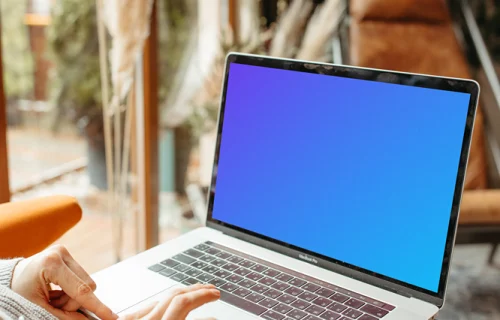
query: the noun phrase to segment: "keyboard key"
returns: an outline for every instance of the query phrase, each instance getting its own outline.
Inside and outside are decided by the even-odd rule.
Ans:
[[[227,261],[221,259],[217,259],[210,262],[210,263],[215,266],[220,267],[221,267],[227,263]]]
[[[294,318],[292,319],[300,320],[306,317],[307,315],[308,314],[300,310],[295,309],[290,312],[289,312],[287,316]]]
[[[182,272],[190,268],[186,265],[184,264],[180,264],[178,265],[172,269]]]
[[[221,278],[225,278],[231,275],[231,273],[225,270],[219,269],[217,271],[213,273],[213,275]]]
[[[256,284],[257,283],[248,279],[245,279],[241,281],[237,284],[239,285],[246,288],[250,288]]]
[[[334,301],[342,303],[348,300],[349,298],[349,297],[339,293],[337,293],[335,294],[329,298],[333,300],[334,300]]]
[[[241,267],[240,268],[234,271],[234,273],[239,275],[241,276],[245,276],[251,273],[252,272],[248,269]]]
[[[280,274],[280,272],[276,270],[272,269],[268,268],[270,269],[268,269],[263,272],[262,273],[267,276],[270,277],[275,277]]]
[[[370,314],[379,317],[377,318],[381,318],[383,317],[389,313],[389,311],[367,304],[360,309],[360,310]]]
[[[261,294],[268,290],[268,288],[266,286],[259,284],[256,285],[250,288],[253,291],[258,293],[262,293]]]
[[[308,315],[304,320],[321,320],[321,319],[317,317],[312,315]]]
[[[202,269],[209,265],[205,263],[200,261],[197,261],[190,265],[190,266],[194,268],[201,269]]]
[[[298,278],[295,278],[289,281],[288,282],[288,283],[293,285],[297,287],[301,287],[302,286],[307,282],[303,280]]]
[[[165,269],[159,272],[159,274],[160,274],[166,277],[170,277],[172,275],[176,273],[177,272],[173,270],[168,268],[165,268]]]
[[[219,288],[225,284],[226,284],[226,281],[223,280],[219,278],[215,278],[215,277],[207,282],[208,284],[212,284],[218,288]]]
[[[194,258],[198,258],[204,255],[204,253],[194,249],[189,249],[183,252],[186,255],[190,256]]]
[[[305,292],[298,296],[298,297],[309,302],[312,301],[317,298],[317,296],[309,292]]]
[[[238,295],[236,296],[244,297],[250,294],[251,292],[250,290],[243,288],[239,287],[241,288],[239,288],[234,291],[233,290],[233,294]]]
[[[203,269],[204,272],[211,274],[213,274],[220,270],[220,269],[214,266],[210,265],[204,268]]]
[[[192,278],[188,278],[181,282],[184,284],[189,286],[190,285],[198,284],[200,282],[196,279]]]
[[[165,269],[165,267],[159,264],[155,264],[155,265],[150,266],[148,269],[154,272],[158,272],[164,269]]]
[[[174,267],[178,265],[180,263],[176,261],[171,259],[167,259],[167,260],[161,262],[161,264],[167,267],[173,268]]]
[[[321,287],[315,284],[311,283],[307,283],[301,287],[303,289],[307,291],[314,292],[315,292],[319,289],[321,288]]]
[[[290,304],[297,299],[293,296],[286,294],[284,294],[277,298],[277,300],[286,304]]]
[[[194,248],[200,251],[205,251],[211,247],[205,244],[200,244],[194,247]]]
[[[269,298],[265,298],[258,303],[258,304],[267,308],[271,308],[278,304],[278,302]]]
[[[264,284],[268,286],[270,286],[276,282],[277,281],[273,279],[268,277],[265,277],[261,279],[257,282]]]
[[[346,311],[347,307],[341,304],[337,303],[334,303],[327,307],[327,308],[337,313],[342,313],[345,309]]]
[[[257,281],[262,278],[264,277],[260,274],[253,272],[249,274],[246,277],[252,280]]]
[[[231,257],[232,255],[226,252],[221,252],[215,256],[219,257],[217,258],[223,259],[227,259]]]
[[[330,300],[323,297],[319,297],[313,301],[312,302],[312,303],[322,307],[326,307],[333,303],[334,302]]]
[[[303,310],[310,306],[311,304],[299,299],[298,299],[292,303],[291,302],[291,306],[301,310]]]
[[[261,315],[261,317],[265,319],[276,320],[281,320],[285,319],[285,316],[279,313],[272,310],[268,310],[267,312]]]
[[[335,293],[334,291],[326,288],[320,288],[319,290],[315,292],[317,294],[323,297],[327,298],[331,296],[331,295]]]
[[[286,288],[285,293],[287,293],[294,296],[298,296],[300,294],[304,292],[304,291],[296,287],[291,287],[287,289]]]
[[[235,264],[229,263],[228,263],[226,264],[225,264],[222,268],[226,270],[231,271],[231,272],[236,270],[241,267]]]
[[[173,255],[172,259],[189,265],[190,264],[196,261],[197,260],[193,258],[185,255],[183,254],[178,254],[174,256]]]
[[[237,256],[235,256],[234,255],[230,257],[226,259],[226,260],[235,264],[238,264],[245,259],[242,258]]]
[[[262,296],[257,293],[252,293],[248,295],[244,298],[255,303],[257,303],[266,297]]]
[[[241,281],[243,278],[237,275],[233,274],[232,275],[226,278],[226,280],[233,283],[237,283]]]
[[[281,303],[277,305],[272,309],[280,313],[285,314],[292,310],[293,308],[289,306],[282,303]]]
[[[378,319],[370,315],[366,314],[362,315],[359,319],[360,320],[378,320]]]
[[[175,281],[180,282],[181,282],[188,278],[188,276],[180,273],[176,273],[172,275],[169,278]]]
[[[344,310],[343,316],[344,316],[351,319],[356,319],[360,317],[363,313],[357,310],[350,308],[345,311]]]
[[[221,251],[212,247],[210,248],[206,250],[205,249],[205,253],[213,255],[215,255],[221,252]]]
[[[279,281],[275,283],[271,286],[271,287],[281,291],[283,291],[290,287],[289,285],[283,282]]]
[[[293,277],[287,274],[283,273],[282,273],[275,277],[275,278],[281,281],[286,282],[287,282],[293,278]]]
[[[255,263],[251,261],[247,260],[243,260],[243,261],[239,263],[239,265],[244,267],[249,268],[253,266],[254,264],[255,266]]]
[[[221,291],[221,293],[220,300],[244,310],[258,316],[267,311],[267,309],[259,305],[230,293],[223,291]]]
[[[269,297],[273,299],[275,299],[283,294],[281,292],[274,289],[269,289],[263,293],[265,297],[266,296]]]
[[[252,266],[250,269],[256,272],[259,272],[260,273],[267,269],[268,269],[268,268],[262,265],[255,264],[257,265]]]
[[[385,304],[381,307],[384,309],[390,311],[394,310],[395,308],[394,306],[386,304]],[[373,299],[372,304],[373,304],[380,307],[380,306],[377,302],[379,301],[374,301]]]
[[[191,268],[188,270],[184,271],[184,273],[191,277],[196,277],[203,273],[203,272],[197,269]]]
[[[355,309],[358,309],[365,304],[365,303],[353,298],[351,298],[351,299],[345,302],[344,304],[351,307]]]
[[[233,284],[228,282],[228,283],[225,284],[221,286],[221,289],[226,291],[231,292],[237,289],[238,288],[237,286]],[[222,296],[222,291],[221,294]]]
[[[325,309],[320,307],[316,305],[312,305],[306,309],[305,310],[305,311],[317,316],[321,314],[325,311]]]
[[[199,260],[204,262],[208,263],[216,259],[217,258],[211,255],[205,255],[201,257],[200,256]]]
[[[214,279],[214,276],[210,275],[206,273],[202,273],[204,274],[199,275],[196,279],[200,280],[202,283],[206,283],[211,280]]]
[[[321,314],[320,317],[320,318],[328,320],[336,320],[340,318],[341,316],[341,315],[332,311],[327,310],[327,311]]]

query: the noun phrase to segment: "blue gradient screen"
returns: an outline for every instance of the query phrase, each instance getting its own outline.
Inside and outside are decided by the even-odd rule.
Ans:
[[[229,73],[213,207],[211,218],[437,293],[469,103],[471,94],[447,91],[231,63]]]

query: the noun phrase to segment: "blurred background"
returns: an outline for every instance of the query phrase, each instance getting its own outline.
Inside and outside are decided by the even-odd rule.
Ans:
[[[215,145],[215,130],[225,55],[232,51],[474,79],[481,83],[481,102],[475,126],[457,238],[457,247],[452,266],[446,306],[437,319],[500,319],[500,259],[495,252],[500,239],[500,85],[497,74],[500,70],[500,1],[492,0],[160,0],[154,0],[147,24],[149,31],[137,59],[133,58],[134,70],[132,92],[127,101],[134,101],[128,149],[106,134],[106,85],[102,81],[113,75],[110,45],[116,37],[107,29],[99,36],[100,23],[111,18],[104,12],[99,13],[99,0],[1,0],[0,5],[2,70],[5,123],[0,131],[6,134],[6,142],[0,141],[0,199],[16,201],[54,194],[65,194],[77,197],[84,210],[83,219],[59,240],[89,272],[95,272],[116,262],[204,224],[205,205]],[[114,155],[126,149],[131,157],[119,175],[124,187],[119,196],[120,206],[110,204],[109,165],[106,160],[106,144]]]

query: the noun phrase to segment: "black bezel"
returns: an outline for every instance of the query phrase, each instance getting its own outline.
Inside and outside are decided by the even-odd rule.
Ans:
[[[446,283],[458,220],[459,210],[465,175],[468,156],[479,92],[479,85],[474,81],[470,80],[421,75],[391,71],[319,63],[284,59],[234,53],[230,53],[226,59],[226,66],[222,93],[212,179],[210,188],[207,213],[207,226],[220,230],[230,235],[289,256],[297,258],[299,254],[305,254],[315,257],[318,262],[315,265],[406,296],[410,296],[430,302],[440,307],[443,303],[446,289]],[[438,292],[434,292],[364,269],[276,240],[212,218],[212,213],[215,194],[216,177],[224,116],[225,100],[230,63],[235,63],[303,72],[374,81],[468,93],[471,95],[464,133],[453,200]]]

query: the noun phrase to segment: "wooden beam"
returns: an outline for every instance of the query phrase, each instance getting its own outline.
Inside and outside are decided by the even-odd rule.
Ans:
[[[233,32],[234,38],[234,42],[237,43],[239,42],[239,23],[238,0],[229,0],[228,3],[228,22]]]
[[[158,153],[159,117],[158,106],[158,60],[157,56],[158,52],[157,9],[157,1],[154,0],[150,28],[150,34],[146,41],[144,50],[143,67],[144,107],[144,168],[144,183],[142,192],[144,193],[144,232],[143,230],[145,250],[155,246],[159,243],[159,172]]]
[[[7,134],[7,120],[6,99],[4,90],[3,75],[3,63],[2,50],[0,50],[0,199],[0,203],[5,203],[10,201],[9,171],[8,166],[8,157]],[[0,49],[2,48],[2,41],[0,35]],[[1,35],[1,23],[0,25],[0,33]]]

